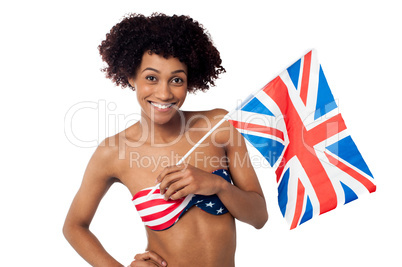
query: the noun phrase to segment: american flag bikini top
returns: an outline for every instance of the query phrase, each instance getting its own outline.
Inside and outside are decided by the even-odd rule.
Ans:
[[[184,214],[188,210],[194,205],[211,214],[216,215],[226,214],[228,211],[220,200],[217,195],[206,196],[190,194],[184,198],[177,200],[171,200],[165,201],[158,188],[148,199],[147,194],[151,191],[152,187],[150,187],[142,190],[135,194],[132,200],[144,224],[151,229],[156,231],[165,230],[173,226]],[[222,177],[230,183],[231,179],[229,171],[224,169],[219,169],[211,173]]]

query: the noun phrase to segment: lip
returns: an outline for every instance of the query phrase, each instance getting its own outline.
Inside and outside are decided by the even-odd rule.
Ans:
[[[151,107],[158,111],[163,112],[165,112],[171,110],[172,108],[176,103],[177,102],[163,103],[151,101],[147,101],[150,103]],[[165,106],[167,107],[162,107]]]

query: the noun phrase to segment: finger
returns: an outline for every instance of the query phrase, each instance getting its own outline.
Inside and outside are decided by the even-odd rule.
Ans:
[[[188,195],[188,190],[184,190],[191,184],[191,179],[189,178],[184,178],[186,179],[181,179],[176,181],[170,185],[166,191],[164,192],[164,196],[165,200],[168,200],[170,198],[171,200],[175,200],[179,199]]]
[[[132,262],[128,267],[156,267],[154,266],[160,267],[164,267],[163,265],[157,264],[157,263],[150,260],[144,261],[142,260],[138,261],[136,260]]]
[[[165,169],[157,176],[156,181],[158,183],[160,183],[168,174],[176,172],[182,170],[186,168],[186,166],[185,164],[182,164],[178,165],[174,165],[163,168]]]
[[[182,179],[184,174],[183,170],[179,171],[178,171],[170,173],[164,177],[163,181],[160,184],[159,189],[160,187],[160,192],[161,194],[165,194],[166,189],[168,188],[178,181]]]
[[[139,260],[140,261],[149,261],[149,260],[153,261],[159,265],[162,266],[167,266],[166,262],[161,256],[156,253],[152,251],[149,251],[147,252],[135,255],[134,260],[135,258],[135,261]]]
[[[171,195],[169,196],[171,200],[175,200],[183,198],[187,196],[193,192],[194,192],[194,189],[191,188],[193,187],[190,183],[189,185],[182,188]]]

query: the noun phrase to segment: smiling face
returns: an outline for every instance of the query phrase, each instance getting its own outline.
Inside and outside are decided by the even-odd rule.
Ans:
[[[152,121],[157,124],[164,124],[170,121],[173,117],[178,116],[178,110],[183,104],[187,94],[187,68],[185,64],[181,62],[176,58],[170,57],[167,59],[159,55],[146,52],[143,56],[141,64],[133,78],[129,79],[130,84],[134,87],[137,93],[137,99],[141,107],[143,117]]]

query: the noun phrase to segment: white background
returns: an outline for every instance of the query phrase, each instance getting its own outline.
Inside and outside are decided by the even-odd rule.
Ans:
[[[401,7],[397,1],[199,1],[10,1],[0,7],[1,36],[0,47],[1,180],[0,189],[0,219],[1,266],[88,266],[62,237],[62,225],[70,204],[79,186],[87,163],[99,141],[134,123],[139,111],[134,92],[115,87],[99,70],[103,65],[98,54],[97,47],[110,29],[125,13],[134,12],[150,15],[153,11],[191,15],[208,29],[221,55],[227,72],[209,92],[190,95],[183,108],[190,110],[219,108],[232,109],[238,100],[261,87],[311,48],[316,48],[327,79],[351,134],[375,177],[378,185],[377,192],[363,197],[341,208],[313,219],[295,230],[290,231],[278,209],[274,169],[256,167],[267,200],[270,219],[262,231],[238,222],[237,266],[401,266],[401,243],[400,212],[401,198],[400,149],[400,113],[402,47],[401,28],[402,24]],[[131,202],[131,194],[121,185],[114,185],[102,202],[91,227],[109,252],[124,264],[128,264],[135,254],[144,250],[146,242],[143,226]]]

